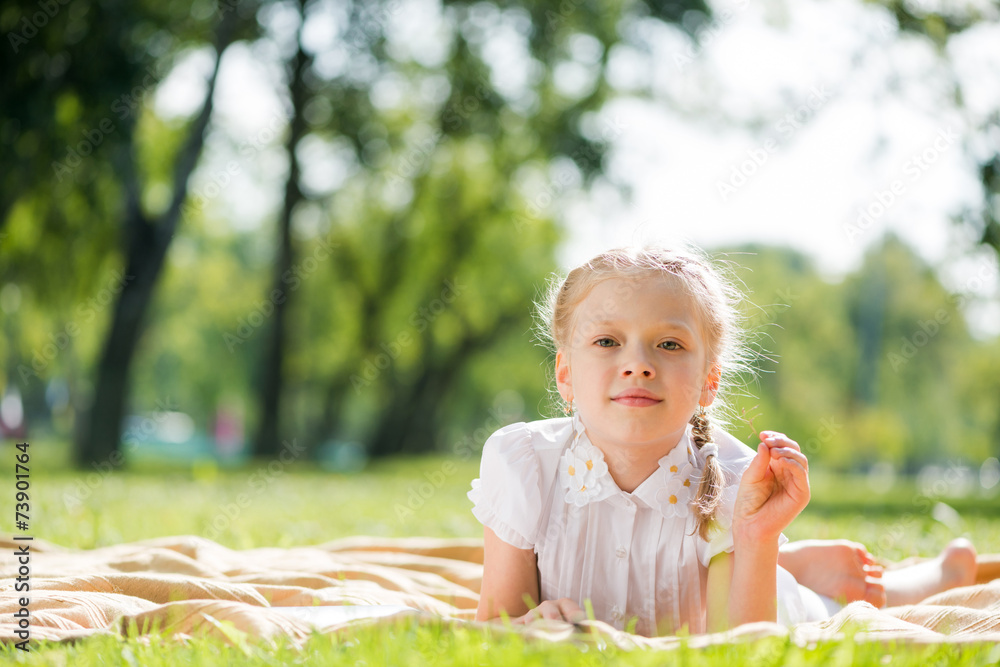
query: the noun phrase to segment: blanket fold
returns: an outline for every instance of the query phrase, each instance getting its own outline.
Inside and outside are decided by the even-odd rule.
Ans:
[[[480,539],[399,538],[354,537],[306,547],[234,550],[198,536],[176,536],[86,550],[67,549],[37,538],[31,542],[30,632],[32,640],[71,641],[100,634],[124,636],[161,632],[180,639],[208,635],[232,642],[240,635],[271,642],[285,637],[301,645],[313,631],[345,633],[360,623],[391,623],[410,615],[422,622],[474,623],[482,574],[483,546]],[[851,635],[864,639],[924,642],[1000,641],[1000,580],[946,592],[911,607],[877,610],[864,603],[852,603],[831,619],[787,629],[772,623],[749,624],[731,631],[684,640],[694,646],[769,636],[789,636],[800,644]],[[623,648],[672,648],[682,641],[675,637],[645,638],[620,631],[597,621],[573,625],[565,623],[535,624],[526,628],[489,625],[497,632],[518,631],[536,639],[584,641],[595,636]],[[16,614],[26,593],[14,590],[19,565],[13,552],[24,543],[0,537],[0,642],[20,642]]]

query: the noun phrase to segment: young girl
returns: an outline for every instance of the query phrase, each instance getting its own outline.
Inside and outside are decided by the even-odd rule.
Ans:
[[[798,445],[782,433],[763,430],[756,453],[717,426],[721,394],[750,357],[738,316],[741,295],[708,261],[693,253],[652,248],[608,251],[570,272],[541,309],[556,355],[556,383],[571,417],[508,425],[494,433],[484,446],[480,478],[472,483],[473,512],[484,525],[485,557],[478,620],[507,616],[525,622],[541,617],[576,621],[586,617],[580,605],[590,602],[595,618],[646,635],[713,631],[752,621],[798,622],[828,616],[824,602],[777,565],[783,530],[809,501],[808,464]]]

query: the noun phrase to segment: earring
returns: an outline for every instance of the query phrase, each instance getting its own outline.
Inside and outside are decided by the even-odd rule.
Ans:
[[[571,396],[568,402],[563,409],[565,415],[571,415],[574,409],[573,404],[573,399]]]

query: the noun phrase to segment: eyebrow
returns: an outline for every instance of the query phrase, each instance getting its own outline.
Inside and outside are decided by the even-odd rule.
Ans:
[[[668,320],[655,323],[652,328],[671,329],[678,329],[690,332],[693,330],[688,325],[682,322],[674,320]],[[592,327],[619,326],[620,322],[616,320],[600,320],[587,322]]]

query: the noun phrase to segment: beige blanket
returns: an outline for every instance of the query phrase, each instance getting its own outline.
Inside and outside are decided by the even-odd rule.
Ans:
[[[443,618],[455,623],[473,623],[482,571],[482,540],[418,538],[392,539],[357,537],[311,547],[232,550],[198,536],[161,538],[91,550],[70,550],[36,539],[30,542],[30,635],[32,642],[43,639],[61,641],[101,634],[128,635],[163,632],[182,640],[194,636],[213,635],[229,642],[244,633],[258,640],[273,641],[286,637],[299,644],[315,629],[325,632],[348,632],[359,623],[385,623],[406,614],[434,621]],[[864,603],[854,603],[827,621],[799,625],[789,631],[771,622],[746,625],[729,632],[694,638],[688,645],[702,645],[740,638],[791,635],[797,643],[836,638],[847,632],[863,631],[857,638],[905,640],[917,642],[1000,641],[1000,580],[941,594],[915,606],[878,610]],[[564,623],[537,624],[522,631],[536,637],[558,640],[598,635],[622,647],[668,648],[678,644],[678,638],[645,638],[621,632],[602,622],[585,622],[575,627]],[[26,543],[0,537],[0,641],[17,643],[21,592],[16,591],[19,563],[14,551]],[[388,605],[414,608],[377,619],[354,620],[310,614],[309,621],[289,608],[314,606]]]

